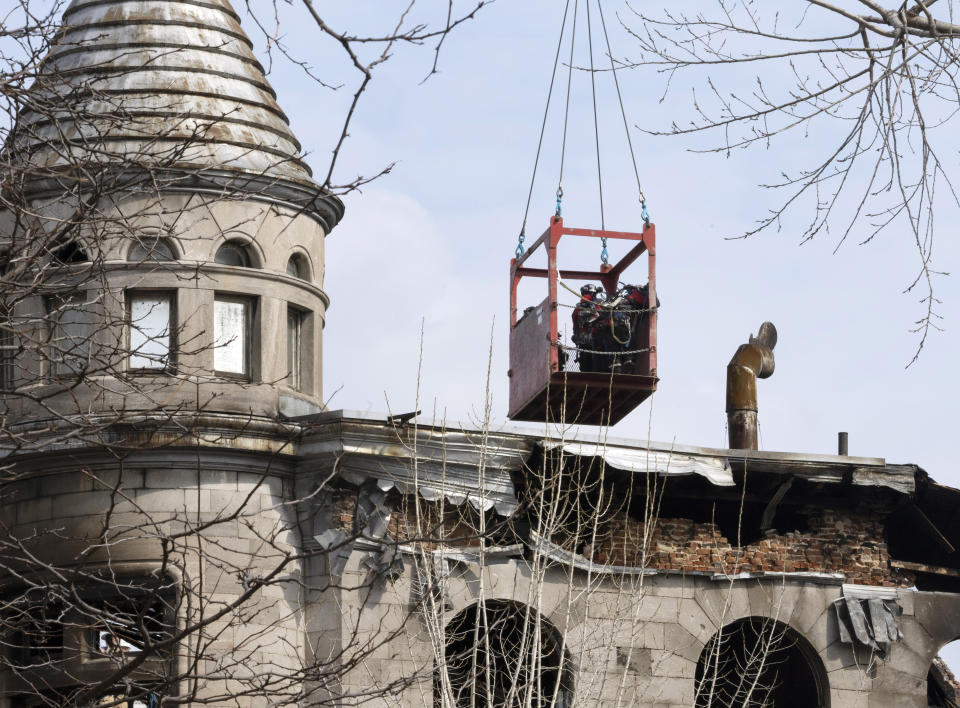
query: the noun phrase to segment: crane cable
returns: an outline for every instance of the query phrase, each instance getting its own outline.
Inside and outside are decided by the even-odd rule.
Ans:
[[[597,0],[597,4],[602,26],[612,73],[616,90],[630,153],[632,166],[634,170],[637,183],[638,194],[642,209],[641,216],[647,226],[651,222],[646,204],[645,196],[641,184],[636,157],[629,130],[628,122],[616,71],[616,65],[614,60],[600,0]]]
[[[588,28],[588,39],[593,110],[597,164],[597,170],[600,206],[601,230],[605,230],[602,175],[599,139],[599,130],[596,97],[596,74],[594,66],[594,55],[592,41],[592,30],[590,8],[590,0],[586,1],[586,12]],[[601,255],[602,263],[608,263],[606,238],[602,239],[603,249]]]
[[[567,138],[567,133],[571,92],[574,49],[575,45],[578,8],[579,0],[575,0],[572,30],[570,46],[570,54],[568,64],[568,73],[567,92],[565,106],[563,133],[557,195],[556,211],[555,213],[558,217],[562,215],[561,208],[563,193],[562,184],[565,162],[565,154]]]
[[[542,146],[557,70],[562,43],[570,4],[570,0],[567,0],[564,12],[549,88],[534,165],[523,221],[515,253],[517,258],[522,257],[525,251],[524,245],[526,224],[529,212],[538,164]]]
[[[516,258],[521,258],[525,252],[525,232],[551,102],[559,63],[559,58],[570,8],[570,0],[566,0],[565,6],[544,113],[523,220],[515,253]],[[611,70],[613,77],[630,154],[631,162],[635,175],[641,207],[641,216],[646,226],[651,223],[639,175],[639,171],[616,69],[602,7],[601,0],[596,0]],[[601,230],[605,230],[605,217],[596,90],[596,70],[594,62],[590,0],[586,0],[591,85],[600,208]],[[558,185],[556,197],[556,217],[561,216],[563,189],[562,184],[565,160],[576,31],[579,0],[574,0],[574,9],[568,68],[568,76]],[[602,238],[601,262],[606,265],[609,259],[606,238]]]

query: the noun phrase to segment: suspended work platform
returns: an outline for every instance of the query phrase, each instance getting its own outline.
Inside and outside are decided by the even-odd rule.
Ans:
[[[565,227],[561,216],[553,216],[549,227],[526,252],[511,260],[510,304],[511,308],[509,418],[523,421],[613,425],[634,409],[657,389],[657,305],[655,271],[655,226],[647,221],[641,234]],[[606,239],[636,242],[624,257],[614,265],[603,263],[598,271],[561,268],[558,263],[558,246],[564,235],[603,240],[605,250]],[[518,315],[517,297],[519,284],[524,277],[545,278],[547,287],[546,299]],[[620,286],[625,271],[646,252],[649,278],[645,286]],[[577,306],[566,310],[573,318],[560,320],[559,288],[571,290],[579,299]],[[589,287],[584,297],[568,284],[585,282],[601,284],[607,298],[591,299]],[[546,250],[547,268],[534,268],[523,265],[542,247]]]

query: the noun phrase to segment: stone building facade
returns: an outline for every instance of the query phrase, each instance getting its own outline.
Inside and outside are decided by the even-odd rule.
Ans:
[[[32,221],[10,206],[0,217],[0,235],[9,254],[53,233],[38,262],[47,274],[43,289],[24,289],[7,317],[18,338],[3,395],[5,466],[0,492],[1,707],[113,705],[319,706],[323,705],[460,706],[476,705],[913,707],[957,705],[949,675],[935,660],[939,648],[960,636],[960,526],[953,517],[960,492],[937,485],[920,468],[877,459],[682,447],[498,426],[457,429],[411,417],[323,411],[321,357],[325,310],[323,243],[344,209],[314,182],[235,12],[226,0],[73,0],[46,66],[53,68],[13,145],[30,169],[23,187]],[[3,277],[11,291],[25,282],[16,266]]]

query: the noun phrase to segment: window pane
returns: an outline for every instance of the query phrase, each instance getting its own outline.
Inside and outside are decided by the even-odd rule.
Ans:
[[[130,369],[164,369],[170,365],[171,353],[171,297],[167,294],[133,294],[130,303]]]
[[[287,274],[298,278],[302,277],[301,272],[300,264],[299,264],[297,256],[292,256],[288,261],[286,270]]]
[[[16,375],[16,370],[15,370],[17,347],[14,335],[12,330],[6,328],[13,327],[9,320],[3,320],[0,330],[0,390],[11,390],[14,386]]]
[[[250,267],[250,260],[246,248],[241,244],[234,242],[227,242],[220,247],[215,256],[215,262],[218,264],[242,267]]]
[[[288,339],[287,344],[289,381],[289,385],[296,390],[302,390],[302,326],[303,316],[301,312],[293,309],[288,309]]]
[[[132,248],[130,254],[130,260],[139,262],[149,260],[162,261],[173,260],[173,251],[167,240],[157,237],[146,236],[136,242]]]
[[[239,374],[247,374],[246,359],[248,328],[248,304],[242,301],[219,300],[215,301],[214,324],[214,367],[216,371]]]
[[[88,319],[83,298],[52,298],[48,303],[50,334],[50,348],[49,357],[52,364],[52,372],[56,375],[66,375],[77,374],[87,366],[91,346],[89,329],[87,325]]]

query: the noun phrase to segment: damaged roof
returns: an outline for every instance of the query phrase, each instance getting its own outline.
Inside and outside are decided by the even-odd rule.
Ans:
[[[911,497],[916,491],[917,466],[893,465],[880,458],[721,449],[603,437],[600,431],[588,431],[564,436],[513,425],[498,426],[489,430],[455,427],[436,421],[394,423],[389,415],[347,411],[332,411],[309,417],[310,431],[302,442],[301,454],[306,466],[322,458],[336,459],[340,475],[355,483],[375,477],[384,489],[395,487],[408,494],[416,489],[423,498],[434,499],[444,496],[456,505],[466,501],[483,510],[494,508],[502,514],[509,514],[518,505],[512,480],[537,450],[561,450],[563,455],[602,459],[609,467],[631,474],[655,473],[661,476],[698,476],[718,487],[734,487],[736,471],[747,468],[751,471],[798,478],[816,484],[847,484],[856,487],[883,487]]]

